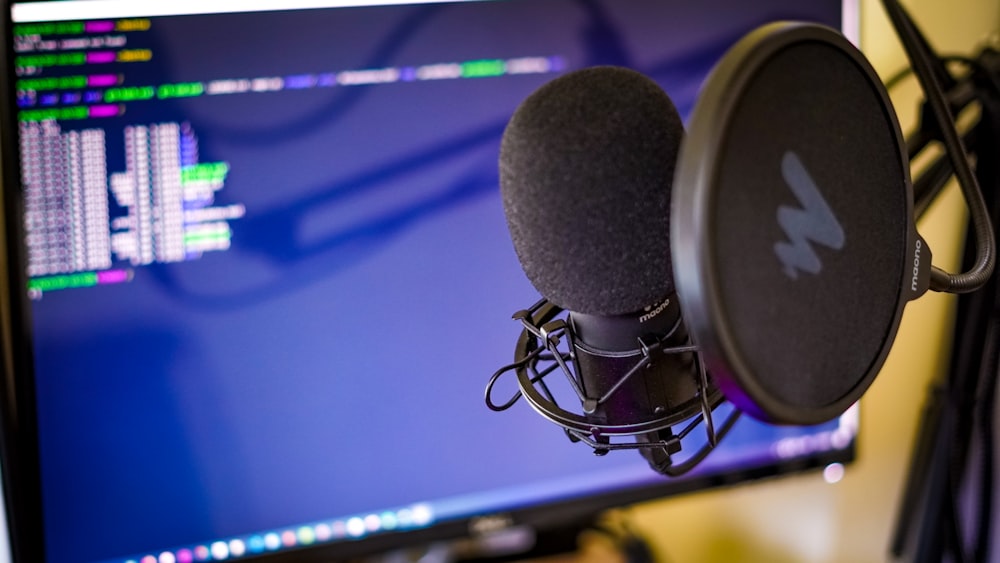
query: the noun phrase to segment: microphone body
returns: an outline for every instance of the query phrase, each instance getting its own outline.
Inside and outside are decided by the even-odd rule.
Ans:
[[[673,345],[683,345],[686,334],[681,323],[680,312],[675,299],[669,299],[633,315],[607,316],[590,315],[569,311],[568,318],[573,335],[576,373],[586,398],[599,398],[608,395],[608,399],[600,405],[583,405],[584,411],[600,424],[635,423],[663,413],[683,400],[686,390],[691,397],[688,383],[694,383],[694,378],[686,377],[691,369],[690,354],[679,354],[674,357],[660,356],[655,348],[666,342]],[[629,385],[629,392],[607,394],[645,356],[651,357],[648,363]]]
[[[500,186],[512,243],[527,277],[548,302],[566,312],[566,320],[552,325],[549,318],[525,326],[538,340],[517,356],[525,361],[532,350],[545,346],[576,391],[584,414],[574,415],[529,389],[534,378],[520,373],[522,391],[539,413],[567,429],[572,439],[587,441],[598,454],[624,447],[637,448],[657,471],[666,472],[681,444],[670,427],[700,415],[707,418],[721,395],[709,382],[689,342],[674,290],[669,238],[670,192],[678,150],[684,135],[683,125],[674,104],[656,82],[633,70],[617,67],[595,67],[568,73],[541,87],[518,106],[503,135],[500,156]],[[611,444],[610,437],[635,436],[634,444]],[[555,345],[564,334],[569,345],[560,352]],[[526,367],[535,371],[540,365],[529,361]],[[555,328],[560,338],[551,338]]]
[[[664,349],[687,345],[688,337],[676,298],[672,296],[631,315],[605,316],[569,312],[568,319],[573,334],[576,374],[586,399],[583,404],[584,414],[597,426],[629,424],[634,425],[668,415],[676,419],[691,419],[702,412],[702,404],[697,399],[702,392],[694,352],[664,353]],[[638,449],[654,471],[665,473],[672,464],[671,455],[680,452],[680,444],[670,427],[634,435],[637,443],[652,446]],[[628,375],[645,358],[646,362],[636,374]],[[607,397],[602,403],[593,399]],[[623,392],[616,392],[616,386],[621,386]]]

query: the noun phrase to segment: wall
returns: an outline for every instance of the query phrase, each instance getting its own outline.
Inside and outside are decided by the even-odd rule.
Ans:
[[[649,538],[660,561],[875,562],[889,560],[888,551],[917,422],[929,382],[947,360],[953,298],[930,293],[907,308],[896,343],[884,369],[862,402],[862,427],[858,461],[850,465],[842,482],[830,485],[817,473],[641,505],[628,510],[629,519]],[[994,0],[913,0],[905,3],[938,52],[971,54],[978,43],[1000,28],[1000,4]],[[918,225],[934,252],[935,264],[955,272],[958,242],[965,215],[961,194],[953,186]],[[862,0],[862,49],[884,79],[906,65],[905,57],[878,1]],[[891,93],[905,132],[911,130],[919,90],[912,79]]]

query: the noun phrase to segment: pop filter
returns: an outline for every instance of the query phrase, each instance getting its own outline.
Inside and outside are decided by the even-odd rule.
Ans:
[[[754,417],[773,423],[810,424],[833,419],[861,397],[881,368],[895,336],[905,304],[927,291],[932,256],[915,229],[908,157],[897,120],[884,87],[866,59],[839,33],[817,25],[780,23],[762,27],[737,43],[713,70],[693,112],[678,163],[671,209],[671,246],[676,287],[687,326],[713,378],[729,400]]]

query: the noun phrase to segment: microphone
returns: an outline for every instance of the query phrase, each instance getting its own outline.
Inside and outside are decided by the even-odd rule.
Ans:
[[[493,410],[506,410],[522,396],[540,414],[601,455],[613,449],[638,449],[656,471],[673,476],[690,470],[708,454],[743,412],[770,424],[810,425],[832,420],[856,403],[874,380],[890,351],[905,305],[928,291],[969,292],[981,287],[993,270],[995,245],[983,199],[940,92],[925,87],[976,229],[976,264],[967,272],[953,275],[931,266],[931,250],[916,230],[908,155],[895,113],[881,80],[861,53],[837,31],[817,25],[783,22],[760,27],[733,46],[712,70],[693,109],[687,135],[672,101],[654,81],[630,69],[599,66],[566,74],[541,87],[517,108],[502,137],[499,168],[502,200],[513,245],[526,276],[544,298],[514,316],[524,327],[515,349],[515,362],[496,371],[486,387],[486,404]],[[580,403],[581,414],[561,408],[546,382],[547,375],[562,372]],[[684,437],[703,423],[707,443],[682,463],[672,463]],[[491,393],[499,376],[516,372],[519,390],[507,403],[496,405]],[[724,400],[735,407],[716,431],[713,413]],[[914,43],[902,24],[904,43]],[[611,441],[627,435],[635,442]]]
[[[575,438],[592,440],[597,454],[611,450],[610,436],[635,435],[636,445],[657,472],[669,472],[680,443],[669,427],[704,414],[721,401],[721,394],[699,369],[684,328],[673,284],[669,230],[671,183],[684,128],[673,102],[655,82],[636,71],[617,67],[593,67],[564,75],[544,85],[520,104],[505,129],[500,148],[500,186],[508,227],[517,256],[528,279],[550,304],[569,313],[561,328],[570,338],[567,357],[576,369],[569,374],[579,392],[585,423],[566,427]],[[548,417],[560,409],[532,404]]]

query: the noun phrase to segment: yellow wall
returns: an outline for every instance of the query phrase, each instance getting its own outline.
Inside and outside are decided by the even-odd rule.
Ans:
[[[859,562],[885,561],[915,432],[915,426],[931,378],[946,360],[953,298],[931,293],[907,307],[898,337],[886,366],[862,402],[862,430],[859,440],[859,456],[840,483],[829,485],[816,473],[640,505],[626,512],[628,517],[650,541],[663,561],[792,562]],[[978,43],[1000,28],[1000,3],[995,0],[913,0],[905,3],[938,52],[971,54]],[[918,226],[934,252],[935,264],[954,271],[956,267],[956,245],[965,215],[961,195],[953,186]],[[906,65],[904,55],[878,1],[863,0],[861,47],[884,79]],[[918,91],[913,80],[892,93],[905,132],[912,128]]]

